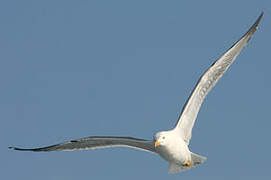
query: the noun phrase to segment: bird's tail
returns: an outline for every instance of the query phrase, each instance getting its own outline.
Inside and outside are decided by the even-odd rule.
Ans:
[[[191,162],[192,160],[191,164],[192,166],[196,166],[204,162],[207,158],[199,155],[191,152]]]
[[[196,154],[191,152],[191,165],[189,166],[185,166],[173,163],[171,163],[170,162],[168,171],[171,175],[172,174],[188,170],[204,162],[207,158]]]

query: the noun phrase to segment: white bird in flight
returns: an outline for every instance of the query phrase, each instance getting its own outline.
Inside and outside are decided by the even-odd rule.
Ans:
[[[175,126],[172,130],[157,132],[152,140],[147,140],[130,137],[99,136],[93,136],[70,141],[46,147],[26,149],[15,147],[8,147],[11,149],[23,151],[34,151],[38,152],[43,151],[62,151],[90,149],[113,147],[129,147],[147,151],[158,154],[169,163],[168,173],[174,173],[181,172],[192,168],[202,163],[206,160],[206,157],[201,156],[191,152],[189,149],[189,142],[191,138],[192,130],[193,126],[202,103],[208,93],[222,76],[233,62],[237,56],[246,45],[256,30],[259,23],[263,15],[263,11],[256,21],[248,31],[230,48],[217,60],[213,63],[201,77],[198,82],[187,101],[183,109]]]

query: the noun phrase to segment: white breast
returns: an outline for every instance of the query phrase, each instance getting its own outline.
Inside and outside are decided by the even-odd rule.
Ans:
[[[169,136],[171,137],[167,137],[167,142],[165,145],[158,148],[159,155],[164,159],[169,162],[173,162],[177,164],[185,164],[189,159],[191,162],[191,154],[188,148],[186,143],[179,137]]]

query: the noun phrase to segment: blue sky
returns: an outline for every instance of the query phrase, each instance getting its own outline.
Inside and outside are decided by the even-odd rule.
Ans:
[[[0,60],[0,115],[1,159],[0,163],[1,179],[41,180],[54,179],[60,180],[81,179],[157,179],[216,179],[237,178],[242,179],[270,179],[270,164],[271,158],[270,131],[271,123],[269,114],[271,105],[270,63],[271,1],[253,1],[137,1],[5,1],[0,1]],[[167,174],[167,163],[157,155],[126,148],[119,148],[88,151],[38,153],[28,152],[16,152],[8,149],[7,146],[36,147],[49,145],[73,139],[94,135],[120,135],[149,139],[158,131],[173,128],[182,107],[200,76],[208,67],[215,60],[248,30],[262,11],[266,12],[258,30],[232,66],[207,97],[201,109],[193,131],[193,136],[190,147],[191,151],[208,157],[206,163],[190,171],[173,175]]]

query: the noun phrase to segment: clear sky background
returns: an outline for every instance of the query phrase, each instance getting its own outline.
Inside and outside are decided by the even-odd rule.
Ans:
[[[157,180],[166,179],[244,179],[270,179],[271,145],[270,141],[271,131],[270,109],[271,105],[270,61],[271,1],[238,1],[234,0],[220,1],[118,1],[69,1],[23,1],[1,0],[0,5],[0,117],[1,121],[0,132],[1,144],[0,179],[37,180],[112,179],[124,179],[135,180],[148,178]],[[7,146],[39,147],[88,136],[99,135],[131,136],[140,138],[151,139],[156,132],[173,128],[181,109],[201,74],[224,52],[247,31],[262,11],[265,13],[258,30],[232,66],[207,97],[201,109],[193,131],[193,136],[190,147],[191,151],[208,157],[207,161],[199,167],[183,173],[168,175],[166,162],[157,155],[128,148],[119,148],[88,151],[39,153],[11,151]]]

